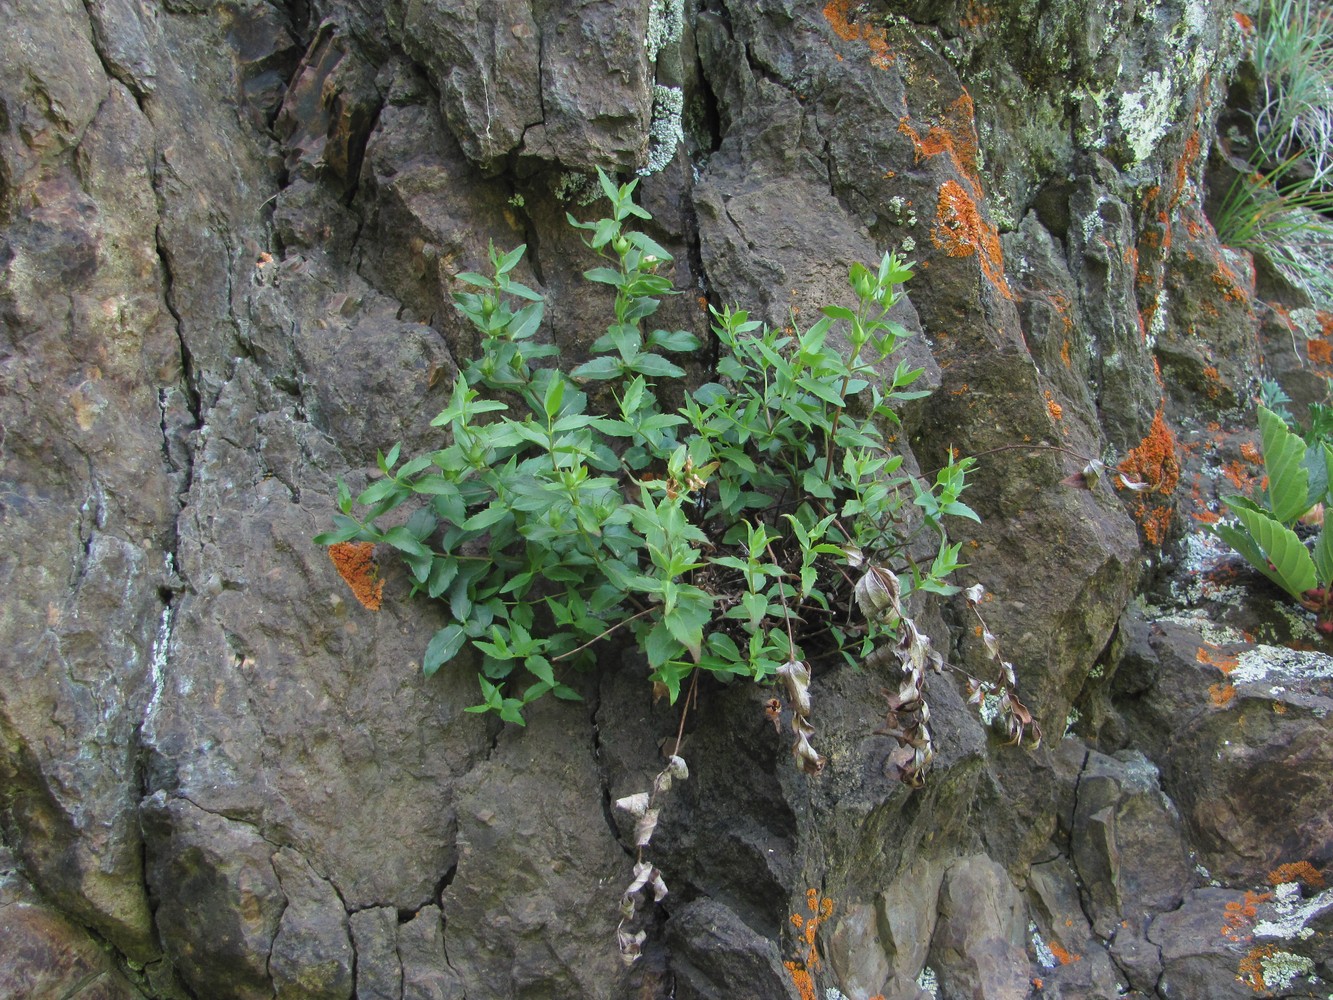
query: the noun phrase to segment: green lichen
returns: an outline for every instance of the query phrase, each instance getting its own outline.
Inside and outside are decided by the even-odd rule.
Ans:
[[[556,198],[562,202],[585,206],[590,205],[602,197],[602,192],[595,178],[587,174],[576,171],[568,171],[559,176],[552,187],[552,191]]]

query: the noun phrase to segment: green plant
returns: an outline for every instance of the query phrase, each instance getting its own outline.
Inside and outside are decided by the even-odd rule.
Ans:
[[[886,363],[907,333],[888,317],[912,271],[891,253],[873,270],[856,263],[849,273],[856,307],[830,306],[806,331],[770,329],[732,307],[713,313],[718,360],[674,413],[662,410],[658,390],[687,373],[671,356],[695,355],[701,345],[692,333],[653,328],[651,320],[672,284],[661,272],[671,255],[630,223],[650,216],[631,199],[636,181],[620,187],[599,175],[611,214],[586,224],[569,217],[601,260],[584,278],[614,291],[613,318],[585,361],[568,371],[532,364],[557,352],[535,340],[544,309],[540,295],[512,278],[525,250],[490,251],[491,274],[462,273],[455,306],[481,334],[480,354],[457,375],[448,405],[433,421],[447,436],[442,448],[402,462],[398,446],[378,459],[379,476],[355,498],[341,482],[333,530],[315,538],[320,545],[352,541],[382,543],[402,554],[416,591],[444,602],[453,619],[429,641],[422,664],[428,676],[469,648],[479,657],[481,702],[470,709],[522,724],[522,707],[546,694],[576,699],[566,671],[595,663],[599,641],[621,633],[643,652],[651,682],[675,702],[684,683],[702,671],[724,679],[780,680],[789,696],[798,760],[812,772],[824,764],[810,742],[809,661],[830,657],[856,664],[886,641],[911,663],[940,662],[903,609],[913,593],[950,594],[961,547],[944,530],[945,517],[977,518],[961,499],[972,460],[952,457],[930,481],[906,472],[883,432],[898,422],[893,406],[925,393],[911,388],[921,371]],[[896,706],[911,717],[891,729],[911,751],[895,760],[903,779],[917,784],[931,760],[921,683]],[[396,511],[410,499],[421,504],[406,520]]]
[[[1333,636],[1333,536],[1324,520],[1311,549],[1293,529],[1315,506],[1329,502],[1330,471],[1333,467],[1333,448],[1323,441],[1311,446],[1290,430],[1281,416],[1260,405],[1258,416],[1267,487],[1255,498],[1233,495],[1222,498],[1235,519],[1235,524],[1217,524],[1213,530],[1252,565],[1317,616],[1317,627],[1323,634]]]
[[[1333,308],[1333,274],[1326,265],[1333,248],[1333,226],[1328,217],[1333,208],[1333,17],[1319,0],[1264,0],[1255,31],[1253,61],[1263,88],[1262,103],[1254,117],[1254,148],[1248,169],[1232,184],[1214,221],[1220,240],[1229,246],[1263,253],[1284,277],[1308,294],[1318,308]]]

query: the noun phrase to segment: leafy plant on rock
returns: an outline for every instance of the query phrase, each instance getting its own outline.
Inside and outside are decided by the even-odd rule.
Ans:
[[[1317,627],[1324,635],[1333,636],[1333,538],[1324,519],[1311,549],[1293,529],[1317,506],[1330,501],[1330,471],[1333,467],[1333,448],[1323,440],[1311,445],[1290,430],[1280,415],[1260,405],[1258,418],[1267,486],[1258,497],[1228,496],[1223,498],[1236,523],[1215,525],[1214,531],[1263,574],[1317,616]]]
[[[906,679],[890,699],[890,727],[901,747],[890,761],[903,781],[919,785],[933,755],[924,696],[924,667],[943,663],[904,609],[913,593],[951,594],[961,546],[947,537],[945,518],[977,518],[961,499],[972,460],[953,458],[930,480],[908,473],[884,432],[899,422],[893,407],[925,393],[913,387],[922,372],[888,362],[907,333],[889,317],[911,269],[890,253],[873,270],[857,263],[849,272],[855,307],[829,306],[810,328],[791,332],[766,327],[735,308],[712,312],[719,359],[673,412],[661,408],[661,389],[687,374],[678,359],[698,356],[698,337],[652,325],[663,296],[672,294],[667,251],[630,223],[651,218],[632,198],[635,182],[620,186],[600,175],[611,214],[592,223],[569,218],[601,261],[584,278],[614,291],[613,318],[584,361],[568,370],[533,364],[558,352],[536,340],[543,313],[542,297],[512,277],[525,249],[490,253],[491,274],[462,273],[455,306],[481,334],[480,354],[458,373],[448,404],[433,422],[445,437],[440,449],[404,460],[397,446],[378,459],[379,476],[355,498],[341,483],[333,530],[318,536],[318,543],[373,542],[400,552],[416,591],[446,604],[452,620],[430,639],[422,664],[428,676],[470,648],[479,662],[480,703],[470,708],[522,724],[524,707],[545,694],[577,699],[568,671],[593,665],[603,640],[618,636],[642,650],[651,683],[674,702],[700,675],[780,683],[787,696],[797,758],[805,769],[818,772],[825,760],[811,743],[810,662],[824,658],[858,664],[881,645],[895,650]],[[1000,698],[1013,680],[1005,663],[996,684],[971,683]],[[417,508],[405,519],[398,509],[411,500]]]
[[[1238,177],[1226,195],[1214,221],[1220,240],[1230,246],[1264,254],[1281,274],[1310,297],[1317,309],[1333,308],[1333,274],[1326,265],[1333,246],[1333,141],[1333,15],[1321,0],[1263,0],[1254,32],[1252,59],[1263,90],[1260,106],[1254,116],[1251,167]]]

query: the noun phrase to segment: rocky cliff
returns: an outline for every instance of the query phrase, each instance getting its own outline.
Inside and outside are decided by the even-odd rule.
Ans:
[[[1251,29],[1245,13],[1200,0],[698,0],[0,0],[0,636],[1,996],[75,998],[889,998],[1326,996],[1333,988],[1333,826],[1333,671],[1324,639],[1203,533],[1229,476],[1255,478],[1252,401],[1259,377],[1279,371],[1306,394],[1326,372],[1333,324],[1259,261],[1220,246],[1203,205],[1229,165],[1216,128]],[[1036,751],[1006,747],[970,713],[950,676],[932,681],[938,760],[922,790],[886,774],[882,670],[827,669],[813,683],[826,770],[804,776],[764,716],[764,690],[707,687],[688,723],[690,778],[674,791],[652,849],[670,884],[637,964],[622,965],[613,934],[633,855],[609,803],[650,781],[678,719],[618,649],[581,682],[584,702],[542,704],[519,730],[462,711],[477,699],[473,668],[421,673],[424,643],[446,620],[385,553],[381,611],[358,604],[312,536],[329,524],[339,475],[363,485],[379,448],[429,449],[452,374],[476,346],[449,302],[457,272],[483,269],[488,244],[529,247],[521,277],[548,298],[542,336],[576,359],[603,324],[578,279],[590,261],[565,213],[590,217],[596,167],[632,177],[676,266],[668,322],[707,336],[705,305],[737,303],[778,326],[839,299],[848,265],[896,249],[919,261],[905,318],[934,394],[908,410],[899,447],[923,469],[953,450],[980,456],[969,500],[982,517],[965,555],[1047,742]],[[927,612],[937,644],[963,666],[986,655],[962,608],[947,600]],[[1095,457],[1109,470],[1090,490],[1065,482]]]

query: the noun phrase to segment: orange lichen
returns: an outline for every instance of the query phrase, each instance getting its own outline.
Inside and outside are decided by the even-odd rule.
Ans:
[[[789,974],[801,1000],[817,1000],[817,997],[814,984],[809,972],[796,961],[788,960],[783,963]]]
[[[817,969],[822,962],[816,946],[816,935],[819,927],[828,920],[834,909],[834,901],[830,898],[821,896],[817,889],[809,888],[806,893],[806,904],[811,916],[794,913],[789,918],[793,926],[799,931],[806,947],[805,956],[800,959],[783,961],[802,1000],[815,1000],[816,995],[811,970]]]
[[[1248,33],[1254,30],[1254,22],[1248,15],[1241,11],[1237,11],[1233,13],[1234,19],[1244,32]]]
[[[348,585],[359,602],[372,611],[380,611],[384,581],[378,579],[378,569],[373,559],[374,544],[369,542],[341,542],[329,546],[328,553],[331,561],[339,574]]]
[[[1238,490],[1247,490],[1254,482],[1254,476],[1238,461],[1232,461],[1221,468],[1223,476]]]
[[[1253,947],[1241,960],[1238,967],[1238,980],[1244,983],[1257,993],[1265,993],[1269,991],[1264,975],[1264,963],[1277,952],[1277,946],[1270,944]]]
[[[1237,655],[1223,654],[1215,655],[1210,650],[1216,651],[1218,647],[1210,646],[1198,648],[1196,655],[1196,661],[1203,664],[1213,666],[1225,675],[1229,675],[1238,665],[1238,659]]]
[[[1312,364],[1324,366],[1333,365],[1333,343],[1321,338],[1307,339],[1307,356]]]
[[[1180,466],[1176,436],[1166,425],[1160,406],[1148,433],[1140,443],[1126,455],[1118,467],[1124,478],[1136,486],[1132,512],[1148,543],[1155,546],[1160,545],[1167,537],[1174,512],[1170,498],[1179,482]],[[1124,481],[1116,484],[1126,490],[1128,486]],[[1167,498],[1165,503],[1156,498]]]
[[[976,256],[983,273],[992,284],[1007,298],[1013,297],[1004,274],[1003,256],[997,229],[983,219],[975,202],[957,181],[949,180],[940,187],[937,223],[931,233],[934,244],[949,256],[958,258]]]
[[[1221,292],[1224,300],[1241,303],[1248,301],[1249,296],[1247,292],[1241,285],[1240,279],[1226,264],[1219,261],[1216,269],[1211,277],[1213,282]]]
[[[1065,367],[1072,367],[1071,351],[1069,339],[1062,340],[1060,352],[1060,358]]]
[[[1273,886],[1300,881],[1307,889],[1320,890],[1324,888],[1325,882],[1324,876],[1308,861],[1303,860],[1282,865],[1268,873],[1268,880]]]
[[[1245,442],[1240,447],[1240,452],[1242,456],[1246,461],[1257,465],[1262,462],[1262,455],[1257,445],[1252,442]]]
[[[1046,390],[1045,394],[1047,410],[1052,419],[1058,421],[1062,419],[1063,415],[1063,407],[1054,398],[1051,390]]]
[[[1119,466],[1119,470],[1132,480],[1145,484],[1149,493],[1167,496],[1173,493],[1179,481],[1180,465],[1177,455],[1177,440],[1175,434],[1165,423],[1163,411],[1159,408],[1153,419],[1149,432],[1136,447],[1129,452]]]
[[[1213,365],[1207,365],[1201,370],[1205,380],[1205,392],[1208,398],[1215,401],[1222,396],[1224,388],[1218,368]]]
[[[913,143],[916,161],[947,153],[957,170],[967,178],[976,191],[977,197],[981,197],[977,175],[977,161],[979,153],[979,140],[975,125],[975,104],[966,90],[959,97],[950,103],[938,122],[930,123],[923,137],[907,118],[900,119],[898,131],[910,138]]]
[[[1072,954],[1055,941],[1048,941],[1047,945],[1051,953],[1062,966],[1067,965],[1080,960],[1081,956]]]
[[[870,60],[871,65],[882,70],[887,70],[895,58],[889,47],[885,27],[853,22],[852,17],[855,5],[852,0],[830,0],[823,9],[825,19],[838,37],[845,41],[863,41],[869,48],[871,53]]]
[[[1236,692],[1234,685],[1224,682],[1210,684],[1209,691],[1210,700],[1215,707],[1225,707],[1234,699]]]
[[[1243,901],[1233,900],[1225,905],[1224,923],[1220,931],[1222,935],[1235,942],[1250,940],[1251,936],[1247,932],[1258,913],[1258,905],[1271,899],[1272,893],[1257,893],[1247,889]]]

